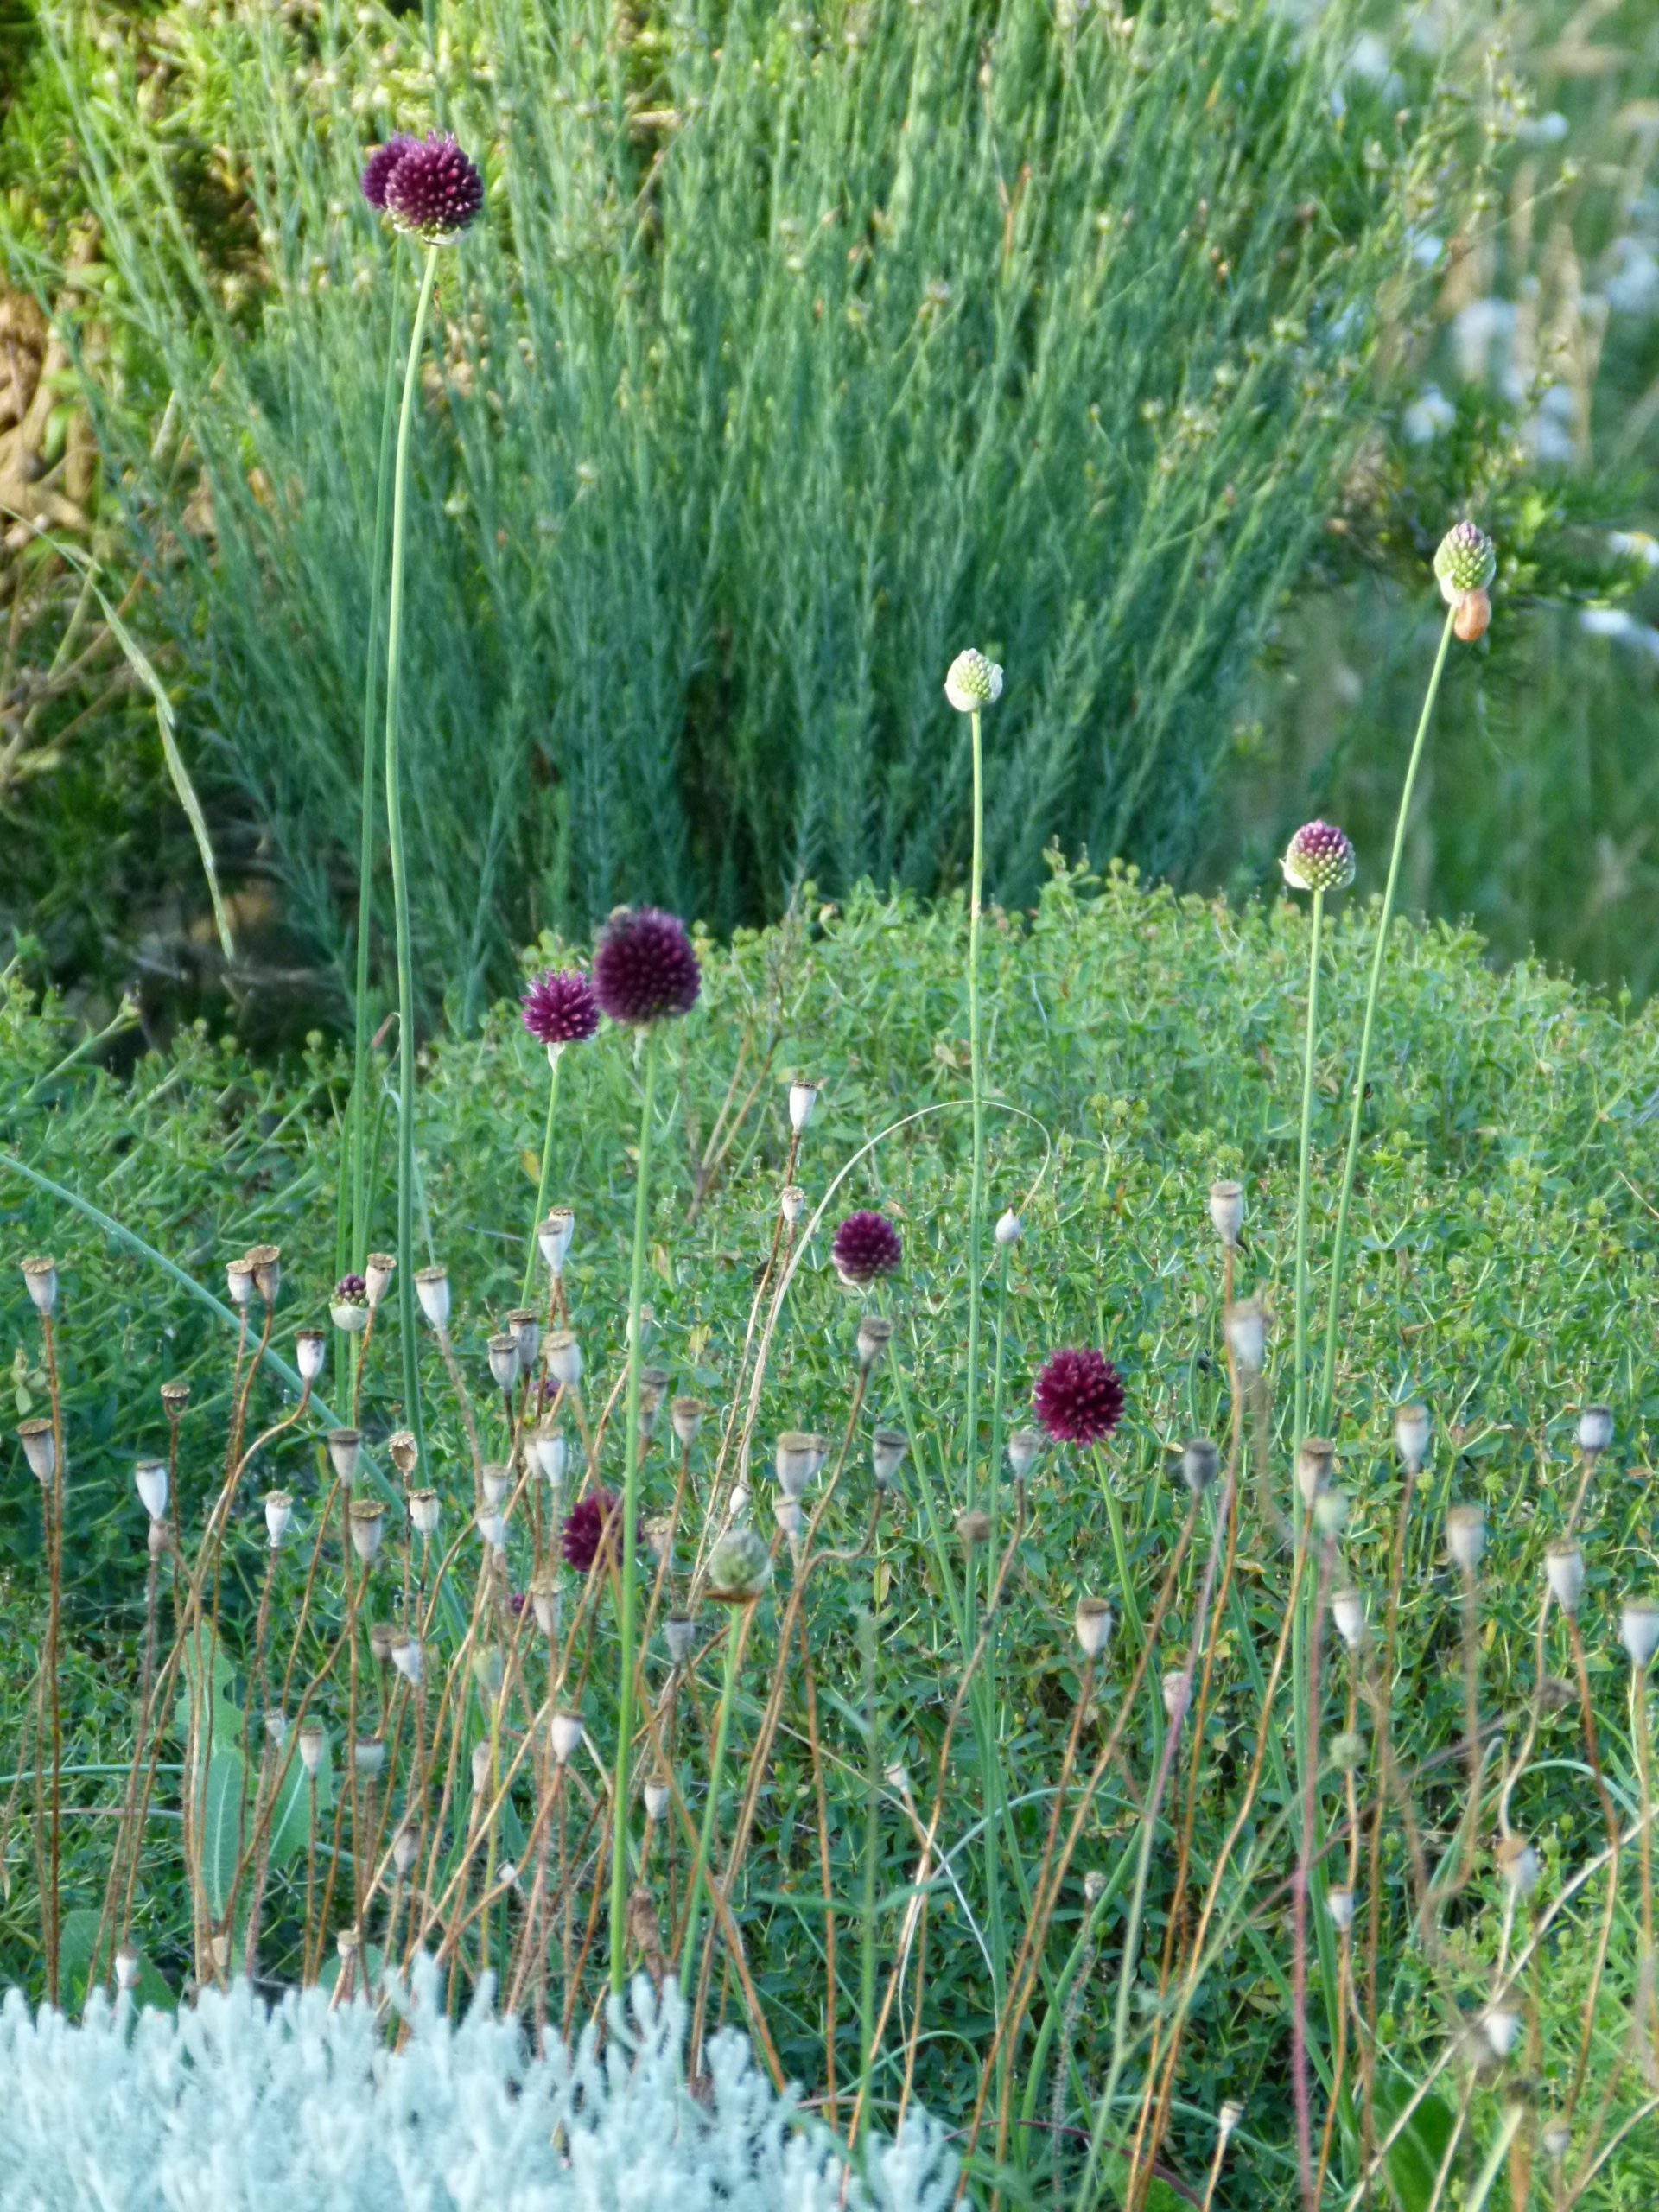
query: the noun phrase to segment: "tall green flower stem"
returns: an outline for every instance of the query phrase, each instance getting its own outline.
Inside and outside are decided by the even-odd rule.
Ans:
[[[398,1087],[397,1276],[405,1422],[416,1436],[422,1465],[425,1459],[418,1376],[414,1248],[415,1165],[415,1019],[412,945],[399,759],[400,659],[407,512],[408,450],[423,336],[435,279],[438,248],[431,245],[427,251],[409,346],[397,437],[388,603],[385,775],[395,920],[398,1002]]]
[[[1350,1131],[1332,1251],[1324,1359],[1317,1408],[1317,1425],[1321,1433],[1328,1432],[1332,1417],[1338,1319],[1350,1207],[1363,1128],[1366,1087],[1372,1047],[1374,1023],[1415,783],[1453,632],[1457,607],[1448,607],[1402,788],[1389,871],[1376,925],[1376,933],[1353,1089]]]
[[[633,1727],[637,1593],[636,1541],[640,1449],[641,1337],[648,1218],[648,1189],[658,1048],[657,1025],[651,1022],[645,1030],[643,1088],[629,1297],[625,1480],[622,1505],[622,1553],[620,1573],[617,1747],[613,1781],[609,1944],[610,1985],[613,1993],[622,1994],[626,1970],[628,1872],[627,1825],[631,1752]]]
[[[965,1408],[965,1506],[971,1510],[976,1504],[978,1400],[978,1372],[982,1257],[982,1219],[984,1177],[983,1058],[979,992],[979,959],[982,924],[983,847],[983,785],[981,710],[976,706],[969,716],[972,769],[972,843],[967,975],[969,1037],[972,1136],[969,1300]],[[967,1566],[969,1588],[965,1629],[970,1642],[974,1632],[974,1567],[970,1557]]]
[[[677,1972],[680,1988],[689,1991],[696,1986],[696,1955],[702,1897],[709,1878],[715,1825],[740,1662],[754,1609],[752,1602],[729,1609],[721,1697],[717,1712],[707,1796],[696,1853],[689,1880],[684,1929]]]
[[[365,655],[362,723],[359,906],[353,1002],[353,1078],[348,1133],[350,1208],[340,1207],[337,1239],[337,1272],[362,1266],[369,1239],[369,1057],[372,1021],[369,992],[375,847],[375,729],[378,708],[378,650],[385,614],[387,509],[397,390],[398,326],[395,311],[389,325],[384,380],[373,531],[369,649]]]
[[[1307,1235],[1312,1131],[1318,1024],[1318,1007],[1324,896],[1322,888],[1312,891],[1308,979],[1300,1123],[1295,1239],[1294,1318],[1294,1382],[1292,1452],[1299,1450],[1306,1431],[1307,1407],[1306,1353],[1308,1287]]]
[[[564,1046],[556,1043],[548,1047],[550,1071],[547,1109],[535,1207],[527,1243],[526,1258],[520,1303],[527,1306],[531,1300],[537,1249],[537,1230],[545,1216],[550,1183],[560,1068]]]

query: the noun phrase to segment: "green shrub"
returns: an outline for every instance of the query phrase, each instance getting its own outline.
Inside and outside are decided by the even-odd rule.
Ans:
[[[448,124],[488,160],[490,223],[444,264],[442,340],[414,455],[407,755],[423,987],[474,1008],[504,981],[512,947],[545,923],[579,927],[622,896],[652,895],[723,925],[773,912],[799,880],[950,882],[964,855],[963,741],[938,692],[950,653],[972,639],[1010,667],[990,767],[991,880],[1010,899],[1029,896],[1049,837],[1161,867],[1191,844],[1237,688],[1320,524],[1363,425],[1366,366],[1382,304],[1411,299],[1407,222],[1458,185],[1451,119],[1433,89],[1398,111],[1358,84],[1332,98],[1354,10],[1343,3],[1299,32],[1266,0],[1052,15],[1046,5],[833,10],[818,19],[759,5],[629,16],[620,37],[579,0],[499,0],[459,14],[372,22],[331,0],[316,10],[194,10],[164,20],[143,98],[130,55],[60,49],[88,200],[102,229],[96,313],[112,353],[98,398],[106,451],[184,667],[197,771],[267,835],[296,927],[335,963],[346,940],[383,359],[409,315],[410,263],[379,238],[355,188],[364,145],[393,124]]]

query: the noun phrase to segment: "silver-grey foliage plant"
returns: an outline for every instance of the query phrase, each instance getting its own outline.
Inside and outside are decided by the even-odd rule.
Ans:
[[[95,1994],[80,2024],[10,1992],[0,2013],[0,2202],[15,2212],[624,2212],[624,2207],[702,2212],[945,2212],[957,2170],[926,2116],[914,2115],[896,2143],[873,2142],[863,2175],[849,2178],[842,2153],[756,2069],[742,2037],[721,2031],[706,2044],[707,2104],[688,2092],[683,2056],[687,2011],[671,1981],[658,1999],[641,1977],[627,2009],[613,2004],[603,2045],[590,2028],[572,2052],[550,2036],[545,2055],[532,2055],[524,2033],[479,2001],[457,2025],[445,2017],[437,1970],[421,1961],[391,2018],[363,1999],[336,2005],[316,1987],[269,2007],[244,1981],[171,2014]]]

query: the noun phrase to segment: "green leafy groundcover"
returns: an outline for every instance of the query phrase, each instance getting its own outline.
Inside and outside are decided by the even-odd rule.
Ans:
[[[1354,1515],[1344,1546],[1357,1580],[1386,1583],[1390,1407],[1413,1390],[1430,1402],[1444,1442],[1408,1549],[1396,1710],[1409,1714],[1414,1749],[1458,1742],[1461,1700],[1438,1561],[1446,1498],[1484,1499],[1490,1523],[1482,1695],[1506,1707],[1527,1701],[1541,1551],[1575,1480],[1573,1421],[1587,1397],[1612,1405],[1618,1431],[1593,1496],[1586,1637],[1603,1666],[1609,1602],[1653,1575],[1656,1251],[1653,1138],[1659,1017],[1630,1014],[1529,963],[1492,974],[1467,932],[1402,927],[1392,947],[1344,1301],[1336,1433]],[[1217,1421],[1216,1255],[1204,1203],[1211,1177],[1236,1173],[1249,1194],[1243,1277],[1287,1312],[1306,917],[1284,903],[1243,909],[1058,869],[1032,912],[992,914],[987,933],[992,1201],[1025,1216],[1012,1271],[1007,1377],[1017,1396],[1055,1344],[1101,1343],[1124,1372],[1129,1409],[1114,1449],[1135,1541],[1156,1543],[1169,1444]],[[69,1619],[77,1695],[65,1751],[86,1804],[118,1796],[144,1551],[130,1469],[166,1434],[156,1385],[181,1374],[194,1382],[180,1491],[188,1511],[215,1479],[232,1339],[200,1300],[22,1171],[53,1179],[214,1289],[225,1261],[260,1238],[284,1248],[282,1330],[327,1318],[345,1066],[326,1049],[277,1073],[195,1032],[118,1082],[80,1064],[60,1072],[68,1026],[13,979],[1,1017],[7,1249],[58,1254],[69,1462]],[[779,1086],[795,1071],[823,1084],[799,1167],[812,1201],[852,1162],[827,1214],[879,1204],[901,1225],[907,1258],[894,1303],[918,1394],[945,1399],[958,1363],[969,1153],[962,912],[865,891],[708,954],[704,1000],[674,1034],[651,1245],[653,1353],[681,1387],[719,1404],[773,1217],[788,1132]],[[518,1295],[547,1071],[509,1004],[425,1051],[419,1122],[424,1220],[454,1283],[459,1356],[480,1374],[486,1333]],[[613,1373],[620,1345],[638,1083],[628,1039],[611,1033],[567,1055],[553,1187],[578,1211],[569,1281],[591,1372]],[[1006,1678],[1017,1754],[1039,1760],[1077,1695],[1071,1603],[1104,1569],[1096,1484],[1039,1478]],[[1225,1956],[1205,1993],[1182,2085],[1186,2110],[1247,2090],[1262,2202],[1281,2200],[1285,2133],[1281,2009],[1248,1950]],[[746,1936],[785,2069],[814,2080],[823,2051],[801,1993],[818,1967],[788,1893],[804,1782],[786,1749],[767,1803],[767,1873],[747,1903]],[[893,1753],[925,1771],[942,1692],[920,1591],[936,1569],[913,1518],[883,1552],[881,1687]],[[759,1433],[766,1438],[844,1398],[853,1313],[820,1251],[801,1274],[766,1383]],[[1353,909],[1334,926],[1315,1115],[1315,1311],[1339,1166],[1340,1113],[1371,940],[1370,912]],[[1546,1713],[1523,1813],[1551,1880],[1592,1849],[1596,1814],[1571,1764],[1573,1719]],[[1405,1944],[1390,1958],[1382,2032],[1407,2080],[1443,2044],[1443,2024]],[[16,1478],[0,1508],[12,1649],[26,1659],[38,1630],[32,1487]],[[175,1988],[188,1950],[168,1833],[159,1827],[137,1936]],[[6,1348],[16,1414],[40,1405],[39,1335],[16,1274],[5,1274]],[[36,1977],[28,1853],[12,1832],[0,1974]],[[1544,1980],[1546,2072],[1574,2037],[1584,1962],[1568,1944]],[[946,2037],[925,2045],[917,2091],[936,2113],[971,2101],[973,2057]],[[106,1837],[69,1822],[67,1904],[94,1904]],[[273,1449],[258,1484],[315,1489],[314,1442]],[[929,1975],[947,2004],[965,1936],[939,1923]],[[716,1177],[696,1179],[723,1099],[744,1108]],[[460,1431],[442,1405],[429,1433],[438,1465],[460,1465]],[[1178,2113],[1170,2157],[1201,2172],[1209,2135],[1185,2141]],[[1638,2138],[1605,2177],[1614,2192],[1645,2171]],[[372,1393],[365,1427],[382,1439],[400,1408]],[[909,1863],[896,1834],[882,1878],[901,1892]],[[29,1677],[22,1663],[4,1671],[10,1726]],[[1086,2071],[1100,2024],[1086,2012],[1078,2032]],[[395,1389],[397,1346],[385,1344],[378,1390]],[[856,1881],[856,1841],[836,1879]]]

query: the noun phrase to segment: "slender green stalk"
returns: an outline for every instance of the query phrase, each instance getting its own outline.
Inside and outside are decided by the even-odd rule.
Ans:
[[[861,1662],[866,1732],[865,1829],[862,1855],[860,1978],[860,2081],[854,2108],[854,2133],[861,2121],[869,2122],[876,2026],[876,1944],[881,1756],[876,1702],[876,1651],[874,1616],[867,1613],[857,1624]]]
[[[549,1048],[550,1075],[547,1108],[536,1201],[527,1244],[521,1303],[527,1305],[531,1300],[537,1249],[537,1230],[545,1214],[549,1191],[560,1068],[563,1046],[556,1044]]]
[[[982,919],[983,841],[983,795],[982,717],[977,707],[970,714],[972,772],[972,848],[967,975],[970,1059],[972,1152],[964,1445],[966,1508],[976,1504],[977,1447],[978,1373],[982,1256],[982,1224],[984,1166],[983,1096],[984,1089],[978,970]],[[971,1584],[976,1571],[970,1556],[968,1565],[969,1592],[966,1625],[969,1640],[973,1637],[975,1610]]]
[[[350,1191],[349,1238],[344,1255],[336,1249],[340,1272],[362,1264],[369,1239],[369,1055],[372,1020],[369,995],[374,861],[375,748],[380,638],[385,615],[387,504],[390,489],[392,429],[396,409],[399,324],[394,309],[389,322],[378,463],[368,649],[365,654],[362,724],[359,909],[353,1004],[353,1077],[349,1128]],[[342,1205],[337,1242],[347,1235],[347,1217]]]
[[[428,247],[408,352],[396,448],[388,614],[385,737],[386,806],[395,917],[398,995],[399,1135],[397,1193],[397,1273],[405,1423],[414,1432],[424,1465],[423,1430],[419,1389],[416,1312],[414,1230],[415,1175],[415,1016],[412,947],[398,746],[399,679],[406,524],[408,451],[423,335],[435,278],[438,247]]]
[[[1324,1361],[1315,1418],[1320,1433],[1327,1431],[1332,1419],[1338,1329],[1349,1214],[1363,1125],[1375,1018],[1415,782],[1453,632],[1456,608],[1448,608],[1402,788],[1389,871],[1377,922],[1371,970],[1353,1086],[1350,1131],[1332,1251]]]
[[[626,1421],[626,1465],[622,1513],[622,1554],[620,1569],[618,1733],[613,1789],[609,1946],[610,1985],[613,1993],[622,1993],[626,1967],[627,1880],[627,1811],[634,1702],[635,1623],[637,1593],[636,1537],[639,1465],[640,1341],[648,1216],[648,1192],[652,1133],[658,1054],[657,1024],[645,1027],[642,1110],[637,1172],[628,1317],[628,1363]]]
[[[741,1649],[748,1629],[749,1606],[729,1610],[721,1693],[717,1713],[706,1802],[696,1854],[689,1881],[684,1931],[677,1973],[681,1989],[695,1988],[700,1910],[712,1857],[715,1830]]]
[[[1313,1109],[1315,1075],[1319,971],[1323,917],[1323,890],[1316,887],[1312,894],[1308,982],[1305,1039],[1295,1236],[1294,1420],[1291,1442],[1293,1453],[1299,1449],[1306,1431],[1307,1404],[1306,1345],[1307,1333],[1307,1236]]]

